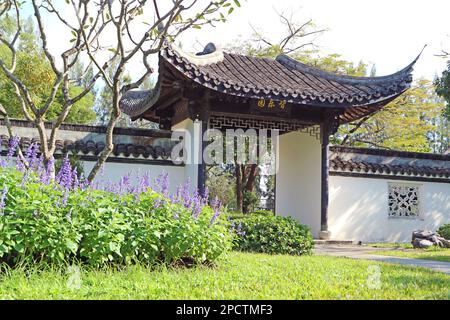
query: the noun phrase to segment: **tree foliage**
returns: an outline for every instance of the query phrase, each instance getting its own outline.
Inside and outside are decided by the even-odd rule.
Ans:
[[[190,28],[200,28],[205,25],[225,21],[227,16],[240,6],[239,0],[223,0],[202,2],[195,0],[157,1],[123,0],[119,1],[103,0],[68,0],[64,1],[46,0],[32,0],[27,2],[18,0],[5,0],[0,2],[0,19],[13,18],[0,33],[0,43],[4,45],[7,55],[0,58],[0,70],[16,96],[21,112],[26,119],[35,125],[39,134],[41,152],[46,163],[50,163],[56,149],[56,140],[60,127],[81,100],[88,98],[100,79],[111,92],[110,99],[108,120],[105,137],[105,145],[89,175],[88,180],[92,181],[111,153],[114,147],[113,136],[115,126],[121,115],[119,103],[123,95],[130,90],[142,87],[154,70],[149,59],[159,53],[163,47],[174,41],[181,33]],[[41,61],[24,58],[20,43],[28,35],[22,16],[28,13],[27,8],[32,10],[37,27],[38,42],[39,54],[35,57]],[[130,62],[140,60],[143,66],[141,74],[131,81],[123,82],[127,73],[126,69]],[[56,55],[49,45],[49,39],[54,38],[53,28],[59,28],[64,35],[59,41],[63,47],[61,55]],[[9,111],[0,102],[0,115],[5,118],[9,134],[13,135]],[[30,76],[21,69],[20,61],[30,63],[39,74]],[[56,117],[48,131],[44,122],[52,116]],[[40,87],[38,80],[46,80],[48,87]],[[84,69],[80,67],[84,61],[89,61]],[[74,84],[82,90],[71,88]]]
[[[435,83],[436,89],[436,93],[446,101],[446,107],[444,113],[445,117],[449,120],[450,120],[450,59],[447,63],[447,69],[445,69],[440,77],[436,78]]]
[[[49,84],[55,82],[55,75],[50,64],[46,59],[44,53],[39,46],[35,30],[35,26],[32,19],[27,19],[23,21],[23,31],[20,36],[17,53],[17,64],[15,74],[19,79],[23,79],[23,83],[29,88],[32,95],[31,97],[35,105],[40,109],[46,102],[51,90]],[[13,84],[4,73],[0,73],[0,102],[4,107],[10,117],[21,119],[25,118]],[[91,92],[75,103],[70,111],[65,122],[86,124],[95,121],[95,113],[93,109],[94,98],[94,94]],[[55,120],[61,112],[64,103],[62,89],[57,92],[56,97],[45,116],[44,120],[51,121]],[[5,31],[6,37],[11,38],[14,33],[14,22],[15,18],[12,16],[6,16],[0,20],[0,25]],[[0,44],[0,59],[11,62],[11,53],[5,44]],[[75,83],[69,84],[69,95],[74,96],[80,94],[83,89]]]
[[[443,101],[436,95],[433,83],[425,79],[419,79],[413,83],[413,87],[372,116],[366,117],[348,125],[341,126],[333,142],[353,146],[382,148],[420,152],[434,152],[441,153],[445,151],[449,144],[449,123],[442,115],[445,108]]]

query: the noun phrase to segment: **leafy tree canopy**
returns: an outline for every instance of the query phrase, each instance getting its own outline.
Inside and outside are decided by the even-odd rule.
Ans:
[[[449,124],[442,116],[445,106],[442,100],[435,94],[433,82],[425,79],[416,80],[411,89],[406,92],[372,116],[362,119],[351,124],[342,126],[335,138],[335,142],[353,146],[385,148],[408,151],[425,152],[444,152],[448,146],[449,140]]]
[[[445,69],[442,73],[441,77],[438,77],[435,81],[436,89],[436,93],[446,101],[446,108],[444,112],[444,114],[449,121],[450,119],[450,59],[447,63],[447,69]]]
[[[23,83],[29,87],[32,94],[32,99],[37,106],[42,106],[48,98],[51,90],[51,84],[55,79],[55,75],[51,67],[40,48],[38,40],[34,30],[34,24],[30,18],[23,22],[24,31],[20,36],[20,40],[17,52],[17,66],[15,74]],[[9,81],[4,73],[0,73],[0,102],[6,109],[10,117],[22,119],[24,116],[20,103],[15,93],[15,89],[11,81]],[[93,109],[94,99],[94,93],[89,93],[79,101],[75,103],[68,116],[65,122],[86,124],[94,122],[96,114]],[[61,89],[46,115],[46,120],[50,121],[55,119],[60,113],[62,109],[63,98]],[[5,32],[7,36],[13,36],[15,28],[15,18],[10,16],[5,16],[0,22],[0,28]],[[4,44],[0,44],[0,58],[5,60],[7,63],[11,63],[11,54],[9,49]],[[73,96],[82,92],[82,88],[74,83],[69,86],[69,93]]]

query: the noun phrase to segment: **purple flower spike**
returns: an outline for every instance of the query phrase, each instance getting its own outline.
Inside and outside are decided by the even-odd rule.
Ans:
[[[169,188],[169,184],[168,173],[164,172],[163,173],[159,175],[156,179],[156,183],[159,190],[164,196],[167,196],[168,194]]]
[[[3,210],[6,204],[6,199],[8,191],[8,187],[9,186],[5,185],[1,194],[0,195],[0,214],[2,217],[3,213]]]
[[[217,195],[213,201],[212,200],[211,206],[213,210],[214,208],[214,213],[212,217],[210,222],[210,226],[215,223],[216,220],[220,217],[221,213],[221,207],[220,200],[219,202]]]
[[[40,175],[40,182],[46,185],[47,185],[51,182],[52,178],[52,171],[54,167],[54,159],[52,156],[49,160],[47,164],[47,168],[44,169],[43,158],[41,155],[42,161],[42,171]]]
[[[204,200],[205,204],[208,202],[209,194],[209,188],[207,187],[205,187],[204,194],[202,195]]]
[[[15,153],[18,147],[20,142],[20,138],[17,136],[15,136],[10,139],[9,146],[7,154],[7,160],[8,162],[11,160]]]
[[[56,180],[58,184],[64,188],[69,189],[73,188],[73,178],[72,174],[73,174],[71,165],[67,154],[65,158],[64,158],[62,166],[56,177]]]
[[[26,161],[30,170],[35,170],[38,163],[37,153],[38,149],[38,145],[36,143],[32,143],[27,150],[25,158]]]

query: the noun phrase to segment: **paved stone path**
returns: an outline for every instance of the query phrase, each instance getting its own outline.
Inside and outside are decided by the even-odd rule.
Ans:
[[[327,244],[325,245],[315,245],[314,253],[318,255],[325,255],[362,259],[373,260],[382,262],[395,263],[405,265],[428,268],[437,271],[445,273],[450,275],[450,262],[444,262],[429,260],[417,259],[401,257],[386,256],[374,254],[377,251],[396,250],[392,248],[379,248],[356,245],[331,245]]]

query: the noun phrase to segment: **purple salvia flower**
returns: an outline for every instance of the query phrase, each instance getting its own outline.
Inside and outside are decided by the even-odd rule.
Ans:
[[[66,215],[66,219],[70,222],[72,221],[72,209],[73,211],[72,207]]]
[[[140,180],[139,187],[139,192],[145,192],[148,188],[150,185],[150,176],[148,172],[146,172],[142,177]]]
[[[185,207],[188,208],[192,207],[191,206],[192,201],[192,197],[190,193],[190,178],[188,178],[185,184],[182,186],[181,191],[181,198]]]
[[[172,203],[180,203],[181,201],[181,197],[182,187],[180,184],[177,188],[175,193],[171,195],[170,199]]]
[[[47,185],[51,182],[52,178],[52,172],[54,168],[54,161],[55,161],[53,157],[51,157],[48,162],[47,164],[47,168],[44,170],[43,170],[41,175],[40,176],[40,182],[46,185]],[[43,162],[43,157],[42,159],[42,164]],[[43,163],[42,166],[44,166]]]
[[[196,197],[194,201],[192,212],[192,216],[196,219],[198,218],[203,208],[203,206],[201,201],[199,197]]]
[[[66,207],[67,206],[67,202],[69,193],[69,188],[66,187],[63,195],[61,203],[63,207]]]
[[[161,203],[161,199],[159,197],[157,198],[156,198],[154,202],[153,207],[155,209],[159,208],[159,207]]]
[[[216,196],[211,203],[211,207],[214,209],[222,207],[221,206],[221,204],[217,196]]]
[[[27,162],[28,167],[30,170],[34,170],[36,169],[37,161],[37,150],[38,148],[36,143],[32,143],[27,150],[25,157],[25,161]]]
[[[242,224],[240,221],[236,228],[236,233],[241,236],[245,236],[246,232],[245,234],[245,231],[242,230]]]
[[[220,217],[221,213],[221,207],[220,200],[219,202],[217,195],[212,202],[211,205],[211,206],[214,210],[214,213],[212,217],[210,222],[210,226],[215,223],[216,220]]]
[[[169,184],[168,173],[164,172],[163,173],[159,175],[156,179],[156,183],[159,188],[159,191],[165,196],[169,195],[168,194],[169,188]]]
[[[209,195],[209,189],[210,188],[206,187],[205,188],[203,195],[202,194],[204,204],[206,205],[208,203]]]
[[[41,153],[41,155],[37,160],[36,172],[39,176],[41,180],[43,173],[44,175],[45,169],[43,158],[43,155]]]
[[[23,176],[22,178],[21,187],[24,187],[26,183],[27,183],[30,176],[30,170],[27,170]]]
[[[9,146],[7,154],[7,162],[9,162],[12,158],[16,151],[18,147],[20,142],[20,138],[17,136],[15,136],[11,138],[9,142]]]
[[[63,161],[63,163],[56,177],[56,180],[58,184],[64,188],[69,189],[71,189],[73,185],[72,168],[67,154]]]
[[[117,186],[116,194],[122,194],[126,193],[130,191],[130,180],[131,172],[128,172],[126,175],[122,176],[118,185]]]
[[[3,210],[5,207],[6,203],[6,199],[8,191],[8,187],[9,186],[5,185],[1,194],[0,195],[0,215],[3,216]]]
[[[79,188],[80,184],[78,177],[77,170],[77,168],[74,168],[72,172],[73,185],[73,189],[75,189]]]

